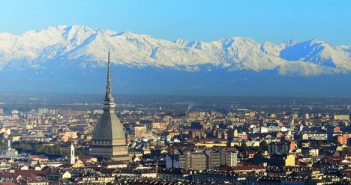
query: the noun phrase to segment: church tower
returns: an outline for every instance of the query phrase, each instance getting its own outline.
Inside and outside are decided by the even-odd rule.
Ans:
[[[76,160],[75,155],[75,149],[73,143],[71,143],[70,148],[70,154],[69,158],[70,164],[75,164]]]
[[[106,158],[118,161],[127,161],[131,160],[130,156],[129,158],[128,147],[126,143],[126,138],[123,126],[120,121],[117,117],[115,113],[115,106],[114,99],[112,95],[111,79],[110,58],[110,51],[108,54],[108,66],[107,79],[106,94],[104,100],[103,109],[103,113],[100,119],[96,125],[93,133],[93,137],[90,145],[91,149],[90,154],[97,157],[102,158]]]

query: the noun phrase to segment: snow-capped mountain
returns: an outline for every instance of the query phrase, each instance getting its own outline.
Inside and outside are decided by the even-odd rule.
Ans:
[[[58,26],[43,29],[39,31],[30,31],[20,35],[15,35],[8,33],[0,33],[0,92],[42,92],[103,93],[105,89],[107,52],[111,50],[113,84],[114,92],[120,93],[145,94],[189,94],[228,95],[291,95],[349,96],[351,80],[351,46],[334,46],[322,41],[314,40],[301,42],[293,41],[276,44],[269,42],[259,43],[249,38],[232,37],[210,42],[177,40],[173,42],[154,38],[150,36],[134,34],[129,32],[119,33],[106,29],[97,30],[82,26]]]
[[[74,25],[76,26],[64,26],[50,27],[37,31],[30,31],[20,35],[15,35],[8,33],[0,33],[0,70],[11,69],[44,68],[49,60],[64,64],[69,63],[79,64],[82,68],[100,66],[106,62],[107,51],[111,50],[111,62],[122,65],[141,68],[147,67],[168,68],[190,71],[200,71],[205,65],[207,70],[211,70],[212,67],[224,69],[228,71],[238,71],[247,70],[258,71],[275,69],[281,75],[315,76],[324,74],[347,73],[351,70],[351,46],[334,46],[320,40],[312,40],[303,42],[289,41],[278,45],[270,42],[260,43],[248,38],[232,37],[210,42],[195,41],[191,42],[179,39],[174,42],[165,40],[157,39],[147,35],[139,35],[128,32],[120,33],[106,29],[97,30],[87,27]]]

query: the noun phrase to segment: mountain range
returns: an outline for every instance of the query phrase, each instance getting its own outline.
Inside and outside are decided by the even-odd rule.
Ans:
[[[291,40],[280,44],[269,42],[259,43],[250,38],[232,37],[209,42],[177,40],[173,42],[154,38],[148,35],[142,35],[125,32],[119,33],[111,30],[101,29],[97,30],[88,27],[75,25],[71,26],[60,25],[60,26],[45,28],[39,31],[29,31],[21,35],[16,35],[8,33],[0,33],[0,91],[33,92],[103,92],[106,69],[107,51],[111,51],[111,60],[113,64],[113,78],[116,91],[121,93],[148,94],[185,94],[238,95],[329,95],[348,95],[351,69],[351,46],[335,46],[323,41],[315,39],[301,42]]]

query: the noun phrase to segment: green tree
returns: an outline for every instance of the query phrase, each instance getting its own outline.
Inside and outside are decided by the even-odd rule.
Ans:
[[[0,140],[0,150],[4,150],[7,149],[7,145],[5,141],[6,140]]]
[[[260,143],[259,147],[261,151],[267,150],[267,146],[268,146],[266,141],[264,140]]]
[[[241,146],[237,149],[242,152],[243,151],[247,150],[248,147],[247,146],[245,141],[242,141],[241,144]]]

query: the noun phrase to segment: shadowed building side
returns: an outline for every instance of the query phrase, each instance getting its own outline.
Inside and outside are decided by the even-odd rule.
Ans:
[[[114,99],[112,95],[111,83],[110,60],[110,52],[108,55],[108,70],[107,79],[106,94],[104,100],[103,109],[103,113],[100,119],[95,127],[92,140],[90,145],[91,149],[90,154],[97,157],[102,158],[109,158],[113,160],[120,161],[131,160],[128,151],[128,147],[126,143],[126,139],[123,125],[121,123],[115,113],[115,106]]]

